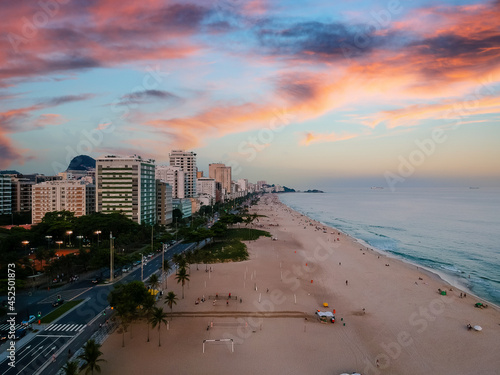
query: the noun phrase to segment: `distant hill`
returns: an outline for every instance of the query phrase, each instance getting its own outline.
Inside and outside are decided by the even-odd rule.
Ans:
[[[323,193],[325,192],[320,190],[314,189],[305,191],[303,192],[307,193]]]
[[[67,169],[68,170],[79,171],[83,171],[91,169],[95,169],[96,161],[92,157],[85,155],[81,155],[74,157],[71,161]]]

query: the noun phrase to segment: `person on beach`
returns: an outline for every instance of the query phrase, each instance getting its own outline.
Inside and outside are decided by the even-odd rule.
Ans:
[[[348,284],[348,280],[346,280],[346,287]]]

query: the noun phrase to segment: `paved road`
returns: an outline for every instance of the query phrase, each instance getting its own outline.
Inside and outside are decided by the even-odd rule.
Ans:
[[[68,357],[68,349],[73,353],[81,347],[86,340],[104,324],[107,318],[102,312],[109,314],[107,296],[116,284],[141,279],[141,267],[137,266],[129,273],[124,275],[113,284],[94,285],[87,279],[74,284],[66,290],[37,298],[35,310],[41,310],[43,315],[54,309],[50,303],[60,294],[67,301],[74,299],[84,299],[76,308],[59,318],[54,324],[43,326],[34,325],[34,328],[42,330],[25,344],[22,348],[16,348],[16,356],[15,367],[9,366],[9,360],[4,360],[0,365],[0,374],[9,375],[28,375],[39,374],[48,375],[55,374],[64,364]],[[143,266],[143,276],[145,280],[152,274],[159,271],[162,258],[161,253],[158,253]],[[165,259],[171,259],[174,254],[181,253],[194,246],[194,244],[176,244],[165,253]],[[9,345],[3,344],[2,349],[6,350]],[[55,362],[51,363],[54,355]]]

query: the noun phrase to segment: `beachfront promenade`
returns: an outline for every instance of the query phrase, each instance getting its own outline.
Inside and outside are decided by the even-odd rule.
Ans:
[[[185,287],[185,298],[173,306],[173,316],[168,327],[161,327],[161,348],[157,344],[158,330],[150,330],[151,340],[147,342],[146,323],[135,323],[125,335],[125,347],[121,346],[122,335],[117,331],[109,337],[102,348],[106,362],[101,364],[103,373],[116,375],[141,373],[210,374],[307,374],[333,374],[357,371],[365,374],[466,374],[471,373],[494,374],[500,367],[500,358],[497,354],[500,335],[500,312],[493,308],[479,309],[474,307],[475,297],[460,298],[461,291],[451,287],[436,276],[421,269],[384,256],[361,245],[351,238],[306,217],[281,204],[277,196],[267,194],[251,211],[265,216],[254,222],[253,227],[269,230],[276,240],[267,237],[247,243],[251,260],[237,263],[214,264],[210,273],[192,266],[190,282]],[[315,316],[316,310],[334,310],[336,317],[336,324],[321,324]],[[180,296],[181,288],[171,276],[167,288]],[[484,328],[481,332],[466,330],[469,323]],[[446,296],[439,294],[438,289],[447,291]],[[206,302],[194,304],[198,297]],[[170,309],[160,301],[165,310],[170,313]],[[218,299],[207,298],[217,295]],[[227,299],[229,292],[233,298]]]

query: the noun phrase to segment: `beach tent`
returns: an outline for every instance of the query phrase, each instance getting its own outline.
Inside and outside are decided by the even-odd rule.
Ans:
[[[331,312],[328,311],[324,312],[318,310],[316,313],[321,321],[331,321],[333,324],[335,321],[335,315]]]

